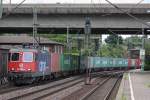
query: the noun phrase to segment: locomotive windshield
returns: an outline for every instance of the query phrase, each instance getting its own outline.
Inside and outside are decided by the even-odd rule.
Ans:
[[[139,58],[140,54],[140,51],[138,50],[132,50],[131,49],[130,54],[131,59],[135,59]]]
[[[12,53],[11,56],[11,61],[19,61],[19,53]]]
[[[33,53],[31,52],[24,52],[23,55],[23,62],[33,62]]]

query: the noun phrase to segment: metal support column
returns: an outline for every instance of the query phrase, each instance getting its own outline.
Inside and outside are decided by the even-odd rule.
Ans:
[[[145,38],[144,33],[144,28],[142,26],[142,49],[144,49],[144,43],[145,45],[144,40],[145,42],[144,36]]]
[[[99,39],[94,39],[95,45],[94,56],[97,56],[99,49],[100,44],[99,43]]]
[[[102,54],[101,52],[102,42],[102,35],[100,35],[99,42],[99,56],[103,55]]]
[[[35,49],[38,45],[39,46],[40,39],[40,35],[38,39],[37,38],[37,25],[38,27],[37,20],[37,8],[35,6],[33,9],[33,46]]]
[[[89,17],[86,17],[85,22],[85,31],[84,29],[85,33],[85,54],[87,62],[86,60],[87,64],[86,65],[86,77],[85,84],[88,84],[86,85],[91,84],[91,69],[89,65],[88,60],[89,60],[88,57],[90,53],[89,52],[89,45],[90,41],[91,27],[91,21]]]
[[[71,39],[69,32],[69,26],[67,26],[67,48],[69,53],[71,53],[71,47],[72,49],[71,42],[72,42]]]
[[[72,58],[71,57],[71,47],[72,49],[71,42],[71,38],[69,33],[70,29],[69,31],[69,24],[67,27],[67,49],[69,53],[69,62],[72,67],[71,62]]]
[[[67,48],[69,52],[69,26],[67,26]]]

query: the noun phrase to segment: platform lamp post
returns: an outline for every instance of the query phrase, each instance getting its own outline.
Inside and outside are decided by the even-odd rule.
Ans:
[[[91,84],[91,69],[89,64],[88,57],[90,55],[89,50],[90,37],[91,31],[91,21],[89,17],[86,17],[85,20],[85,30],[84,28],[85,36],[85,49],[86,63],[86,75],[85,84],[87,85]]]

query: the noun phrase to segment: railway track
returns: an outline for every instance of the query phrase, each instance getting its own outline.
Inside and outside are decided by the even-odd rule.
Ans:
[[[120,77],[118,77],[114,82],[114,84],[107,93],[104,99],[105,100],[109,100],[112,93],[117,84],[120,79]]]
[[[8,86],[0,90],[0,95],[13,91],[18,90],[24,89],[28,87],[29,86],[20,87],[12,86]]]
[[[34,91],[30,93],[23,95],[22,95],[18,97],[12,98],[9,100],[22,100],[20,99],[29,100],[34,100],[41,99],[53,94],[68,88],[80,83],[84,81],[83,79],[76,79],[74,80],[68,81],[63,83],[52,86],[46,87],[42,89],[40,89],[36,91]]]
[[[33,87],[36,85],[36,86],[40,85],[49,84],[47,83],[57,81],[62,79],[64,78],[59,78],[59,79],[48,81],[40,83],[37,83],[32,85],[20,86],[19,87],[17,86],[12,85],[8,84],[2,85],[0,88],[0,95],[13,91],[18,90],[24,89],[28,88]],[[104,75],[104,72],[100,72],[96,74],[94,72],[93,77],[95,77],[99,75],[103,75],[102,74]],[[67,78],[67,77],[66,76],[66,78]]]
[[[92,74],[94,78],[95,77],[96,78],[95,81],[91,82],[91,85],[83,85],[82,88],[76,91],[61,99],[62,100],[99,100],[99,97],[100,98],[105,98],[106,94],[108,94],[107,92],[110,90],[106,88],[109,88],[107,87],[111,88],[112,86],[110,85],[114,82],[118,75],[120,75],[124,72],[118,71],[113,71],[115,72],[110,71],[108,72],[102,72],[102,73],[100,72]],[[95,93],[98,89],[102,90],[100,94],[99,92],[98,95],[101,94],[104,96],[97,97],[94,99],[90,97],[94,94],[95,94]],[[105,89],[106,89],[108,90],[106,92]],[[103,93],[104,90],[106,93]],[[114,92],[113,89],[112,91]],[[102,100],[104,99],[100,99],[101,100]],[[102,89],[103,87],[104,89]],[[105,85],[105,88],[104,87]],[[88,99],[89,98],[91,99]]]
[[[56,87],[62,84],[67,84],[65,83],[71,82],[78,79],[82,77],[83,76],[74,76],[76,77],[72,77],[64,79],[57,81],[56,81],[49,83],[36,86],[27,86],[19,87],[13,86],[15,87],[10,87],[8,88],[7,86],[6,90],[0,90],[1,92],[0,96],[0,100],[15,100],[23,97],[27,95],[30,95],[37,92],[38,90],[38,92],[43,91],[43,90],[48,88],[50,89],[54,87]]]
[[[41,84],[36,84],[28,85],[16,86],[12,84],[6,84],[1,86],[0,89],[0,95],[2,95],[6,93],[14,91],[28,88],[32,87],[36,85],[38,86],[39,85],[45,84],[47,83],[43,83]]]
[[[2,95],[9,92],[17,90],[19,90],[32,87],[34,85],[29,85],[19,86],[15,86],[11,84],[4,84],[6,85],[2,85],[0,88],[0,95]]]
[[[36,86],[30,86],[14,87],[10,87],[5,90],[2,89],[0,92],[0,100],[48,100],[50,99],[55,100],[59,100],[65,97],[70,95],[70,94],[75,92],[83,88],[85,80],[85,77],[81,76],[74,76],[76,77],[72,77],[56,81],[45,84],[40,85]],[[92,82],[98,82],[91,87],[95,87],[90,90],[91,91],[87,93],[81,98],[76,100],[91,100],[86,98],[91,98],[94,93],[95,95],[95,93],[99,88],[103,87],[104,84],[113,83],[116,78],[115,79],[116,74],[118,74],[121,72],[101,72],[97,73],[94,73],[92,74],[93,76]],[[108,99],[110,96],[112,91],[115,86],[113,87],[109,87],[112,89],[110,89],[111,91],[108,90],[103,100],[108,100]],[[114,83],[117,84],[117,81]],[[94,100],[93,98],[91,99]],[[97,100],[96,98],[95,100]],[[110,81],[112,82],[109,82]]]
[[[113,74],[113,76],[110,76],[101,82],[96,86],[88,92],[83,96],[79,99],[82,100],[111,100],[110,97],[113,91],[116,86],[116,85],[121,78],[119,77],[123,76],[121,74],[114,76],[116,74]]]

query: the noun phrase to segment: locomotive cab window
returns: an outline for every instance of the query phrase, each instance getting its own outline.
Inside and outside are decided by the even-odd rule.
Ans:
[[[11,56],[11,61],[19,61],[19,53],[12,53]]]
[[[33,62],[33,53],[31,52],[24,52],[23,55],[23,62]]]

